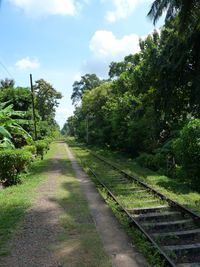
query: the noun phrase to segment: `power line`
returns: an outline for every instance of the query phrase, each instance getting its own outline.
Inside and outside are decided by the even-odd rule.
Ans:
[[[6,66],[0,61],[0,64],[10,77],[10,78],[14,80],[13,76],[11,74],[8,70]]]

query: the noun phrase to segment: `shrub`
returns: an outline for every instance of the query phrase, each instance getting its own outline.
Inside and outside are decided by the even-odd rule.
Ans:
[[[7,186],[15,184],[19,182],[20,182],[20,173],[27,170],[27,169],[31,162],[33,158],[32,154],[29,152],[23,149],[19,149],[9,150],[8,149],[0,151],[0,181],[4,183]]]
[[[169,155],[164,154],[159,152],[160,153],[152,154],[143,153],[136,159],[138,163],[142,166],[150,169],[154,171],[158,171],[158,170],[162,169],[165,174],[170,174],[170,170],[169,165],[170,160]]]
[[[157,165],[157,163],[154,155],[145,153],[143,153],[138,157],[137,158],[137,162],[142,166],[150,169],[154,171],[158,170],[160,168]]]
[[[32,155],[36,155],[37,151],[36,150],[36,146],[34,145],[27,145],[23,147],[23,149],[32,153]]]
[[[49,142],[44,140],[38,140],[40,141],[36,141],[35,144],[37,153],[37,157],[38,156],[42,157],[40,158],[43,159],[45,151],[46,153],[49,148]]]
[[[28,168],[33,160],[33,156],[31,152],[26,150],[27,149],[16,149],[15,151],[16,159],[15,163],[15,167],[17,171],[17,173],[26,172]]]
[[[189,123],[184,126],[180,133],[180,137],[174,141],[173,147],[177,163],[181,165],[184,171],[187,176],[191,181],[194,186],[198,185],[199,187],[200,164],[200,119],[196,119],[189,122]]]

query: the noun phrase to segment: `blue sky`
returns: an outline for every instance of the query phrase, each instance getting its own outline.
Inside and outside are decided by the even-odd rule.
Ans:
[[[73,109],[71,102],[72,85],[75,80],[79,80],[81,76],[87,73],[96,73],[99,77],[106,78],[108,71],[109,62],[122,60],[124,56],[138,51],[138,38],[143,37],[152,32],[154,28],[152,23],[146,16],[153,0],[2,0],[0,12],[0,28],[1,34],[0,57],[0,78],[14,78],[16,85],[23,86],[29,86],[29,74],[32,73],[34,80],[42,78],[48,81],[59,91],[64,95],[57,110],[56,118],[61,127],[69,115],[72,115]],[[160,22],[157,27],[161,26]]]

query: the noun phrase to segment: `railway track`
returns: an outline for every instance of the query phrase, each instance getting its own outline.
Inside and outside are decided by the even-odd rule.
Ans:
[[[107,179],[98,176],[94,171],[89,169],[98,181],[106,190],[110,196],[120,207],[123,212],[129,217],[131,224],[135,225],[140,230],[159,252],[164,261],[166,266],[181,267],[200,267],[200,216],[192,211],[165,196],[141,181],[138,177],[132,176],[121,170],[114,164],[108,161],[103,157],[96,154],[90,151],[90,152],[94,157],[113,169],[112,176]]]

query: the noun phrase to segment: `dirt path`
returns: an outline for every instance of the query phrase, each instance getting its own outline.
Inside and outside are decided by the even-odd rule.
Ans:
[[[11,255],[7,256],[0,264],[0,266],[7,267],[57,267],[61,266],[59,262],[53,253],[49,248],[50,244],[56,243],[56,238],[61,230],[58,219],[61,211],[59,206],[54,202],[50,201],[50,197],[54,195],[58,187],[59,165],[59,160],[60,156],[56,155],[54,159],[49,172],[49,176],[48,181],[41,185],[36,191],[39,194],[34,205],[27,213],[24,219],[23,224],[15,236],[10,245],[11,249]]]
[[[73,156],[69,149],[64,143],[56,144],[56,150],[59,151],[50,161],[48,173],[48,180],[46,181],[36,189],[37,196],[33,205],[27,212],[22,223],[10,244],[11,254],[0,259],[0,267],[73,267],[107,267],[111,265],[109,259],[103,260],[104,254],[108,254],[111,259],[113,267],[144,267],[148,266],[142,256],[129,244],[129,240],[110,210],[99,195],[95,187],[86,174],[82,170]],[[85,222],[86,230],[83,234],[81,230],[84,225],[83,217],[79,220],[80,212],[74,218],[74,225],[66,224],[67,228],[63,228],[60,219],[63,215],[70,219],[70,210],[66,210],[65,207],[70,208],[70,200],[69,196],[75,193],[74,209],[81,205],[77,201],[83,201],[83,199],[78,198],[78,194],[84,194],[88,202],[90,211],[93,219],[91,227],[87,221]],[[66,153],[69,159],[81,185],[81,191],[75,186],[74,193],[72,183],[67,180],[72,179],[77,182],[76,178],[68,175],[73,170],[66,174],[71,167],[66,164]],[[64,194],[62,199],[63,205],[59,204],[58,197],[58,193],[62,189]],[[103,249],[101,241],[102,239],[104,248]],[[61,235],[63,239],[58,239]],[[89,246],[86,242],[90,242]]]
[[[68,157],[72,161],[72,166],[81,184],[82,189],[85,194],[89,204],[93,219],[95,221],[98,232],[101,237],[106,251],[111,258],[112,259],[113,267],[144,267],[148,266],[145,260],[142,255],[137,252],[135,248],[130,245],[130,241],[125,233],[121,228],[115,217],[113,215],[111,211],[107,206],[100,196],[95,187],[88,176],[84,173],[74,157],[68,146],[66,146]]]

